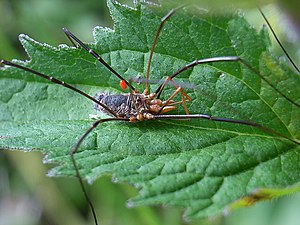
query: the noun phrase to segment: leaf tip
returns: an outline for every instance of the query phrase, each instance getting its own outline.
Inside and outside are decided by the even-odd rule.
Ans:
[[[281,189],[277,189],[259,188],[255,190],[251,193],[245,196],[238,199],[229,205],[224,209],[224,214],[228,214],[232,211],[238,208],[245,207],[249,207],[254,205],[255,203],[263,201],[270,200],[290,194],[292,194],[298,191],[299,191],[299,186],[295,186]]]

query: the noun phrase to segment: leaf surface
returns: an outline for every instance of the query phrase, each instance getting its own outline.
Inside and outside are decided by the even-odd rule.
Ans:
[[[133,206],[147,204],[164,204],[185,208],[187,218],[196,218],[216,215],[227,207],[245,204],[297,191],[300,174],[299,168],[300,158],[298,145],[282,138],[249,126],[196,119],[189,121],[150,121],[134,123],[112,122],[101,124],[83,143],[75,157],[83,177],[91,183],[101,175],[112,174],[115,181],[131,183],[141,190],[138,196],[129,201],[128,205]],[[89,114],[95,114],[92,103],[87,99],[63,87],[17,69],[8,67],[0,70],[0,145],[1,149],[38,150],[46,153],[45,162],[56,163],[56,167],[48,173],[52,176],[75,176],[69,155],[70,150],[89,127],[93,120],[89,119]],[[280,90],[295,102],[300,102],[300,78],[284,65],[280,65],[269,53],[268,37],[264,30],[258,33],[239,15],[222,16],[209,14],[203,11],[188,8],[179,10],[165,25],[155,49],[151,70],[151,79],[159,80],[181,68],[193,60],[221,56],[239,56],[252,66],[257,69]],[[201,113],[219,117],[253,121],[295,140],[300,140],[300,109],[288,101],[245,66],[237,62],[202,64],[179,75],[175,80],[191,84],[193,88],[184,89],[194,99],[187,105],[191,114]],[[140,75],[145,76],[151,47],[161,18],[166,14],[167,10],[159,7],[140,3],[136,9],[127,8],[114,2],[107,2],[115,25],[114,29],[98,27],[94,29],[95,42],[88,45],[98,52],[116,71],[128,78]],[[69,83],[93,96],[98,92],[120,93],[119,80],[83,49],[76,49],[63,45],[55,47],[39,43],[25,35],[21,35],[20,39],[30,58],[28,62],[17,62],[23,65]],[[161,98],[166,99],[175,89],[168,86]],[[173,113],[184,114],[184,110],[180,107]],[[155,91],[156,83],[150,88]],[[144,87],[137,87],[142,91]]]

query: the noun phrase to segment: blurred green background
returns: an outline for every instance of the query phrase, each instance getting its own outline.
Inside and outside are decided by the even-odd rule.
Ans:
[[[42,155],[37,152],[25,153],[10,151],[0,151],[0,225],[32,225],[93,224],[89,209],[76,179],[64,178],[49,178],[45,175],[51,166],[42,164]],[[0,57],[9,60],[14,58],[21,59],[28,59],[18,40],[18,35],[23,32],[38,41],[47,43],[54,46],[63,43],[70,44],[60,28],[67,27],[85,42],[93,42],[92,29],[96,26],[113,26],[105,1],[101,0],[80,1],[76,0],[0,0]],[[105,177],[100,179],[88,189],[97,210],[100,224],[132,225],[136,224],[143,225],[172,225],[187,224],[182,218],[182,211],[178,209],[167,208],[158,206],[152,207],[126,208],[126,201],[137,194],[136,190],[127,184],[113,184],[110,177]],[[258,203],[254,207],[239,209],[226,216],[220,216],[203,220],[194,221],[189,224],[226,225],[269,225],[300,225],[300,194],[297,194],[268,202]],[[299,33],[295,32],[286,23],[287,14],[283,14],[274,7],[269,5],[265,10],[267,16],[281,39],[295,61],[299,66],[300,58],[300,49]],[[246,16],[255,27],[259,28],[264,21],[256,9],[247,11]],[[278,55],[282,54],[276,43],[275,51]],[[130,0],[122,1],[122,3],[133,5]],[[289,27],[285,30],[281,27]]]

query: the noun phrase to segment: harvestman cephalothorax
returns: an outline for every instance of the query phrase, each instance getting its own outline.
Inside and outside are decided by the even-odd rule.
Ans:
[[[112,117],[109,118],[99,119],[94,122],[91,126],[74,145],[70,152],[70,156],[75,170],[86,199],[91,207],[95,224],[98,224],[94,207],[85,189],[74,155],[87,136],[98,126],[103,123],[111,121],[116,121],[135,122],[147,120],[162,120],[203,119],[227,123],[240,124],[253,127],[267,133],[278,137],[299,145],[300,141],[294,139],[278,132],[263,125],[250,121],[216,117],[205,114],[190,114],[188,104],[192,99],[175,80],[176,76],[189,69],[198,65],[217,62],[227,62],[229,63],[236,62],[240,63],[262,79],[284,98],[295,106],[300,107],[300,105],[288,97],[279,90],[258,71],[245,61],[238,56],[221,56],[195,60],[166,77],[161,85],[152,93],[150,92],[149,83],[151,63],[160,34],[166,22],[178,9],[173,9],[162,18],[154,39],[147,65],[145,84],[145,89],[143,93],[139,93],[130,80],[127,80],[114,69],[97,53],[85,44],[66,28],[62,30],[75,47],[82,47],[102,64],[113,74],[120,79],[120,85],[122,89],[129,88],[129,93],[123,94],[117,94],[99,93],[94,97],[62,81],[34,70],[6,60],[0,60],[1,64],[18,68],[46,79],[52,82],[72,90],[89,99],[93,102],[96,109]],[[174,92],[165,100],[160,99],[161,95],[164,90],[167,83],[174,87]],[[175,114],[164,114],[176,109],[178,105],[182,105],[186,114],[181,115]],[[175,96],[180,96],[180,100],[175,100]]]

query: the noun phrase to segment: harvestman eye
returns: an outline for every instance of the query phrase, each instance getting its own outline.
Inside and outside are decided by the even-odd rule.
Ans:
[[[119,94],[99,93],[94,97],[66,83],[55,78],[6,60],[0,60],[1,64],[18,68],[48,80],[71,90],[93,101],[96,109],[112,117],[101,119],[96,120],[86,131],[75,144],[70,152],[70,156],[84,195],[92,211],[95,224],[98,224],[95,209],[87,193],[74,156],[81,144],[90,133],[98,126],[103,123],[111,121],[116,121],[135,122],[147,120],[171,120],[194,119],[203,119],[235,124],[240,124],[253,127],[262,131],[289,141],[295,144],[300,145],[299,141],[271,129],[260,124],[251,121],[239,120],[228,118],[221,118],[203,114],[190,114],[188,105],[193,99],[186,93],[184,89],[174,78],[183,72],[198,65],[216,62],[221,62],[232,63],[236,62],[240,63],[262,79],[283,97],[295,106],[300,107],[300,105],[286,96],[249,64],[238,56],[222,56],[195,60],[187,64],[180,69],[166,77],[161,85],[151,94],[148,80],[149,82],[151,64],[155,50],[156,45],[163,27],[166,22],[176,11],[183,7],[179,7],[170,11],[162,18],[155,35],[147,65],[147,69],[145,83],[145,90],[141,93],[127,80],[115,70],[96,52],[85,44],[70,31],[64,27],[63,30],[67,37],[76,48],[77,44],[84,49],[107,68],[110,72],[120,79],[120,87],[124,90],[128,87],[129,93]],[[167,84],[174,88],[174,92],[166,99],[160,98]],[[185,114],[164,114],[176,109],[180,104],[184,108]],[[180,100],[175,100],[175,96],[179,96]]]

